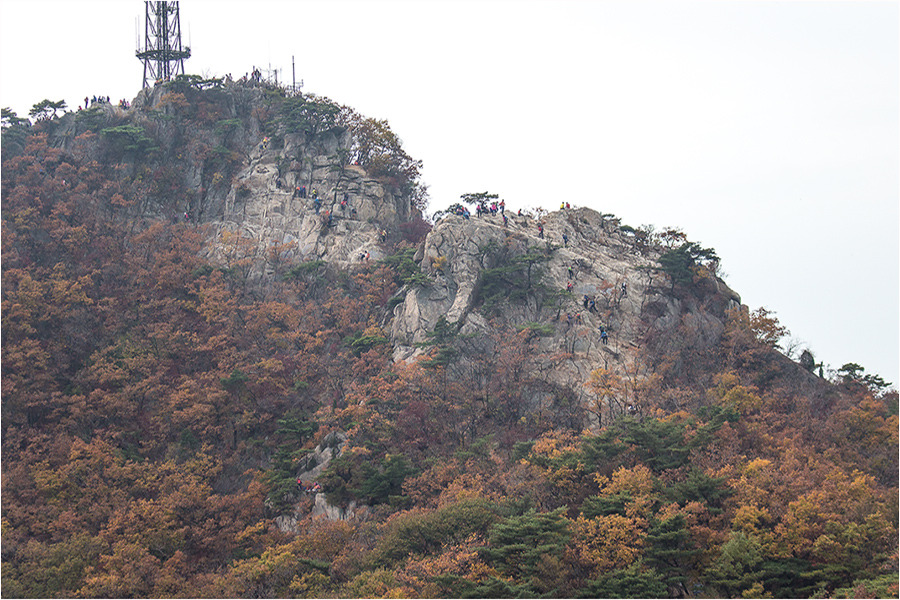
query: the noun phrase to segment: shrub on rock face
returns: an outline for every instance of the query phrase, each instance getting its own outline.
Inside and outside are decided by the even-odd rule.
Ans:
[[[660,257],[659,262],[663,271],[671,278],[673,290],[676,285],[687,286],[693,282],[697,269],[701,265],[701,261],[717,261],[718,257],[713,249],[707,248],[702,248],[694,242],[687,242],[675,249],[668,251]]]

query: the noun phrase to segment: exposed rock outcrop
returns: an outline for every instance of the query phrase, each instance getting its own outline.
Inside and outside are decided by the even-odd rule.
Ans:
[[[380,181],[368,177],[361,167],[351,165],[342,168],[335,155],[315,154],[328,148],[305,143],[304,135],[285,135],[283,148],[273,149],[264,140],[255,146],[228,195],[222,216],[212,222],[219,232],[226,230],[235,231],[257,242],[260,255],[272,244],[293,244],[293,255],[302,260],[322,260],[344,267],[358,261],[361,255],[369,251],[371,261],[383,258],[383,253],[379,245],[382,230],[396,231],[399,224],[408,220],[412,210],[409,201],[392,195]],[[306,187],[306,198],[300,197],[296,190],[301,187]],[[321,200],[317,211],[313,193]]]
[[[582,386],[597,367],[621,371],[637,357],[640,341],[650,327],[662,331],[680,326],[685,321],[700,331],[708,344],[713,345],[724,331],[724,309],[740,305],[740,298],[717,278],[709,280],[721,300],[717,311],[702,311],[667,292],[668,279],[658,271],[660,250],[640,249],[615,223],[589,208],[554,211],[540,219],[509,214],[506,227],[500,215],[467,218],[455,215],[446,216],[435,225],[419,253],[423,270],[434,275],[434,285],[408,289],[403,302],[395,308],[392,329],[395,360],[411,360],[426,351],[420,346],[441,317],[458,325],[461,334],[485,334],[490,328],[486,315],[474,310],[485,270],[498,266],[498,255],[505,253],[521,256],[529,251],[546,254],[542,285],[551,290],[571,292],[558,303],[543,306],[533,301],[503,303],[499,316],[504,322],[515,325],[538,322],[552,325],[552,332],[537,339],[539,353],[569,356],[548,371],[548,381],[572,388],[587,402],[591,393]],[[608,332],[607,344],[601,342],[600,327]],[[593,299],[593,310],[583,304]],[[543,226],[543,237],[538,228],[539,221]]]
[[[332,460],[340,455],[347,442],[346,434],[339,432],[331,432],[324,437],[322,441],[306,459],[298,476],[298,482],[306,486],[313,484],[326,469]],[[314,505],[309,516],[316,517],[322,517],[332,520],[344,520],[356,517],[368,511],[368,507],[351,501],[347,506],[338,506],[330,504],[325,493],[315,493]],[[276,518],[276,524],[282,531],[289,532],[296,531],[296,523],[305,515],[293,514],[291,515],[282,515]]]

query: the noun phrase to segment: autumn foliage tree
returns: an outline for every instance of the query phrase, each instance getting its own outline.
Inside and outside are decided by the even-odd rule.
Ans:
[[[2,593],[11,597],[812,597],[897,595],[897,394],[881,378],[847,362],[830,383],[778,352],[786,330],[768,310],[729,310],[719,335],[701,347],[702,332],[682,321],[670,337],[648,337],[635,367],[602,369],[563,386],[546,375],[569,354],[541,348],[560,298],[542,282],[547,249],[484,247],[492,255],[474,307],[482,328],[476,336],[445,319],[437,321],[412,361],[393,361],[390,333],[393,308],[407,290],[433,283],[407,245],[378,262],[341,268],[321,260],[299,260],[290,242],[261,248],[236,231],[220,233],[218,261],[203,252],[211,231],[164,215],[191,195],[181,183],[185,164],[163,160],[173,148],[198,153],[197,173],[228,172],[195,142],[165,135],[172,123],[204,123],[230,153],[242,135],[245,105],[226,115],[221,81],[180,79],[140,132],[78,114],[74,136],[63,146],[52,135],[59,118],[29,125],[4,110],[2,184]],[[266,104],[253,107],[259,123],[313,137],[355,118],[323,98],[285,99],[273,89]],[[415,183],[419,170],[384,123],[359,118],[355,151],[364,167],[402,185]],[[714,258],[669,229],[662,238],[674,286],[688,286]],[[309,471],[315,449],[340,435],[347,441],[317,476],[326,493],[318,500],[297,488],[296,477]],[[312,506],[324,499],[343,509],[354,502],[365,518],[337,521],[311,517]],[[692,311],[726,315],[727,302],[713,293],[683,293]],[[523,324],[502,318],[511,302],[529,316]],[[586,407],[578,400],[582,388],[593,392],[599,403]],[[252,269],[263,262],[272,275],[254,279]]]

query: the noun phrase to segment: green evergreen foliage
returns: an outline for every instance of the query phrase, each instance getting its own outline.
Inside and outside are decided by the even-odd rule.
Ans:
[[[837,373],[841,380],[846,385],[860,385],[865,386],[876,391],[880,391],[890,386],[891,382],[885,382],[883,378],[876,374],[867,374],[862,366],[855,363],[846,363],[839,368]]]
[[[688,464],[691,448],[685,438],[686,434],[686,428],[684,423],[649,419],[642,421],[637,421],[625,418],[621,422],[622,433],[621,438],[623,443],[631,446],[638,460],[658,473],[666,470],[679,468]]]
[[[301,279],[310,282],[315,282],[324,283],[324,272],[326,268],[326,263],[322,260],[313,260],[300,263],[287,271],[283,276],[284,281]]]
[[[581,589],[576,597],[581,598],[639,598],[646,599],[668,597],[667,587],[661,580],[660,574],[654,569],[645,567],[640,561],[628,567],[612,571],[595,580],[590,581],[587,586]]]
[[[402,285],[419,286],[426,286],[433,283],[430,277],[421,271],[420,265],[413,260],[416,250],[415,248],[405,248],[396,254],[387,256],[380,260],[378,264],[383,264],[389,266],[395,272],[398,283]]]
[[[297,96],[283,99],[280,104],[276,121],[283,133],[303,133],[313,138],[338,126],[337,119],[340,113],[340,107],[326,99],[319,99],[312,96]]]
[[[65,100],[53,101],[46,99],[40,102],[35,104],[29,112],[29,115],[39,121],[44,120],[52,119],[57,117],[57,112],[66,109],[66,104]]]
[[[391,502],[396,502],[403,494],[402,486],[405,479],[417,471],[404,456],[399,454],[395,455],[389,454],[376,463],[367,462],[362,465],[361,474],[361,479],[358,490],[358,495],[366,504],[375,504]]]
[[[458,356],[459,352],[455,345],[456,340],[458,336],[458,324],[447,321],[443,314],[438,319],[432,331],[426,333],[427,341],[415,344],[417,347],[434,348],[434,352],[430,358],[423,361],[422,365],[427,368],[435,368],[445,366],[451,362]]]
[[[632,502],[632,495],[628,492],[620,492],[609,496],[592,496],[585,499],[581,507],[582,514],[587,518],[617,514],[624,516],[626,515],[626,506]]]
[[[659,262],[663,271],[671,278],[673,289],[676,285],[689,286],[693,281],[695,270],[702,261],[717,261],[718,257],[713,249],[700,247],[697,243],[687,242],[676,248],[668,251],[660,257]]]
[[[547,596],[534,590],[530,582],[516,584],[504,579],[493,576],[487,577],[475,583],[455,575],[447,575],[434,578],[445,591],[444,597],[473,598],[538,598]]]
[[[221,90],[224,86],[224,82],[223,78],[205,78],[199,75],[185,74],[179,74],[167,83],[169,89],[175,92],[180,93],[201,92],[209,90]]]
[[[608,466],[613,460],[621,455],[627,450],[627,446],[619,439],[620,432],[620,428],[616,427],[607,427],[598,434],[594,435],[585,436],[581,448],[582,457],[578,458],[584,461],[586,465],[598,469],[602,466]]]
[[[691,546],[690,537],[684,517],[680,514],[673,517],[661,519],[654,519],[646,536],[645,542],[648,548],[645,557],[647,565],[655,569],[660,575],[660,579],[671,589],[678,589],[685,593],[687,578],[686,574],[690,572],[698,553],[697,549]]]
[[[132,153],[138,158],[148,153],[158,150],[155,140],[147,136],[144,129],[140,126],[128,125],[122,125],[103,129],[99,132],[103,137],[109,140],[115,152],[122,153]]]
[[[405,503],[402,491],[403,482],[416,471],[407,458],[400,454],[388,454],[378,460],[364,460],[359,457],[340,457],[332,460],[320,479],[331,503],[344,506],[353,499],[366,504],[380,504],[384,503],[401,504]]]
[[[538,576],[542,562],[551,557],[560,557],[570,536],[566,520],[563,516],[564,507],[545,513],[537,513],[533,508],[520,516],[512,516],[492,526],[489,532],[488,545],[480,550],[486,559],[504,575],[521,578],[527,581]]]
[[[544,266],[550,259],[550,255],[544,250],[537,247],[527,247],[523,253],[515,253],[506,248],[499,248],[495,244],[481,249],[483,255],[493,257],[495,266],[481,271],[476,302],[482,304],[482,311],[489,316],[498,315],[506,302],[521,303],[530,297],[540,301],[557,299],[558,295],[543,282]]]
[[[220,382],[222,386],[231,391],[241,389],[245,387],[248,380],[249,382],[249,377],[244,373],[238,369],[232,371],[229,377],[220,379]]]
[[[719,590],[725,592],[726,597],[740,597],[745,592],[751,592],[759,582],[762,575],[761,566],[764,559],[762,551],[758,543],[741,532],[732,532],[728,540],[721,548],[721,552],[709,570],[709,582]]]
[[[391,525],[387,533],[381,537],[369,560],[375,566],[389,567],[412,555],[426,555],[438,553],[445,545],[462,542],[471,534],[485,531],[499,519],[499,506],[489,501],[477,498],[463,500],[424,514],[413,512],[406,514]]]
[[[523,324],[515,326],[518,331],[528,331],[531,336],[537,336],[544,337],[552,335],[554,331],[553,326],[548,323],[531,322],[527,322]]]
[[[891,574],[884,574],[878,577],[859,579],[855,580],[852,585],[839,588],[832,593],[831,597],[837,599],[862,598],[891,598],[897,595],[898,589],[897,578]]]
[[[666,490],[672,500],[682,505],[694,501],[707,505],[711,514],[721,514],[723,501],[733,493],[725,484],[726,478],[717,478],[711,477],[701,470],[694,468],[689,473],[685,479],[676,483]]]
[[[0,132],[0,149],[5,157],[10,158],[21,153],[24,149],[29,133],[30,124],[28,119],[18,117],[16,113],[8,108],[2,108],[2,132]]]
[[[499,195],[487,192],[481,192],[479,193],[465,193],[460,196],[462,202],[475,206],[476,205],[484,203],[488,203],[499,198]]]

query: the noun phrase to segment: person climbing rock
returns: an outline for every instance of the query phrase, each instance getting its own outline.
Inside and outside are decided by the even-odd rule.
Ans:
[[[571,281],[568,281],[567,284],[567,290],[568,292],[572,292],[574,287]]]
[[[583,300],[583,306],[586,310],[588,307],[589,301],[589,297],[585,294],[584,293]]]
[[[602,345],[608,345],[608,335],[605,329],[601,328],[600,336],[601,340]]]
[[[627,283],[623,282],[621,286],[621,296],[626,298],[627,294]]]
[[[542,224],[538,223],[537,229],[538,227],[539,237],[540,239],[544,239],[544,228]]]
[[[567,247],[568,243],[568,238],[567,234],[563,233],[562,237],[564,242],[564,246]]]

